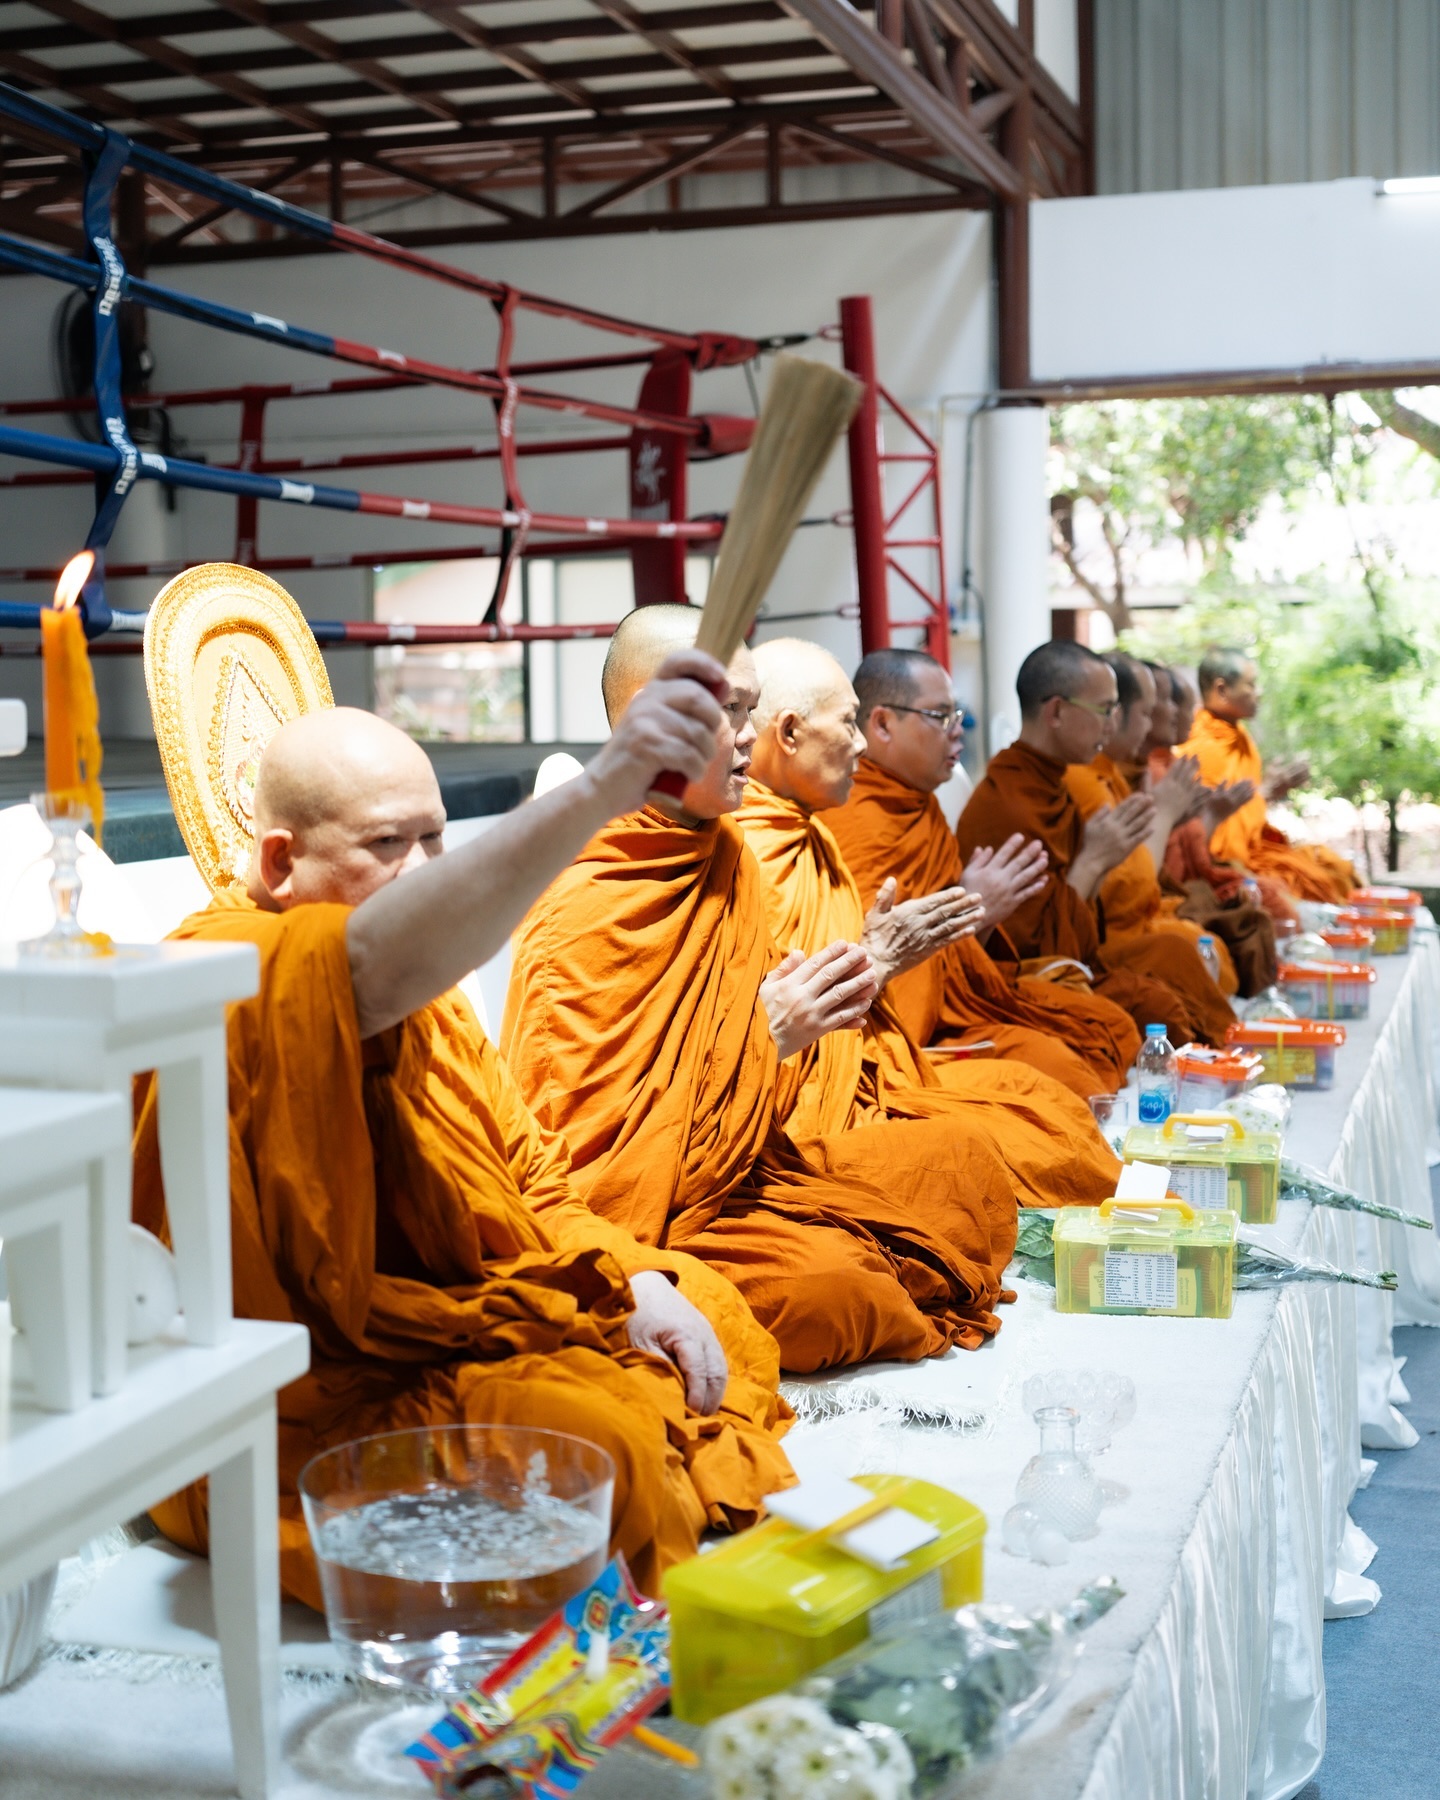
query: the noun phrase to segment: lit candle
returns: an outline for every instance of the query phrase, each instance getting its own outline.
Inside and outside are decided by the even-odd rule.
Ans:
[[[53,797],[83,802],[89,807],[95,836],[99,840],[103,819],[103,793],[100,784],[102,754],[97,696],[80,611],[76,602],[94,564],[94,553],[87,550],[72,558],[60,575],[51,606],[41,610],[41,625],[44,679],[46,790]]]

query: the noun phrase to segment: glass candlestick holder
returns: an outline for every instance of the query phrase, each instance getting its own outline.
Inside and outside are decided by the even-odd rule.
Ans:
[[[97,943],[80,927],[79,910],[83,876],[80,864],[79,834],[92,822],[89,806],[71,796],[41,793],[31,796],[32,803],[51,835],[49,889],[54,910],[54,921],[48,933],[23,945],[28,954],[56,957],[83,957],[97,954]]]

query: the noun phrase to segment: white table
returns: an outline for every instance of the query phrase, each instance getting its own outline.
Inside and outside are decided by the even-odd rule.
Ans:
[[[106,1158],[129,1152],[130,1112],[119,1096],[0,1088],[0,1240],[4,1240],[7,1279],[29,1339],[37,1398],[47,1408],[72,1411],[89,1401],[93,1382],[98,1392],[101,1371],[92,1356],[92,1303],[97,1314],[99,1339],[124,1338],[127,1292],[123,1257],[114,1260],[104,1281],[91,1281],[91,1244],[105,1236],[104,1177]]]
[[[1283,1800],[1310,1779],[1324,1746],[1324,1698],[1319,1646],[1325,1596],[1339,1584],[1348,1503],[1359,1471],[1359,1371],[1388,1356],[1383,1314],[1361,1365],[1353,1289],[1304,1288],[1240,1295],[1230,1322],[1062,1318],[1046,1292],[1026,1285],[997,1339],[983,1350],[908,1369],[821,1379],[821,1397],[861,1378],[894,1404],[798,1427],[789,1440],[797,1465],[850,1472],[897,1468],[956,1487],[988,1512],[987,1594],[1026,1607],[1057,1604],[1095,1573],[1118,1573],[1128,1596],[1093,1632],[1077,1677],[1005,1762],[972,1778],[966,1800],[1196,1800]],[[1406,959],[1382,960],[1371,1022],[1355,1027],[1333,1092],[1298,1097],[1291,1146],[1308,1161],[1385,1180],[1380,1197],[1417,1211],[1431,1117],[1427,1062],[1435,995],[1433,942]],[[1126,1369],[1136,1380],[1140,1409],[1104,1460],[1103,1474],[1130,1487],[1130,1501],[1103,1515],[1100,1535],[1052,1570],[1004,1556],[997,1529],[1037,1435],[1019,1400],[1026,1375],[1057,1365]],[[211,1784],[219,1728],[210,1705],[185,1708],[190,1735],[160,1772],[149,1760],[137,1714],[158,1721],[181,1717],[167,1692],[112,1682],[102,1703],[125,1747],[115,1771],[142,1771],[154,1800],[198,1800]],[[95,1761],[58,1776],[45,1749],[86,1690],[58,1668],[30,1683],[23,1722],[11,1697],[0,1695],[0,1727],[25,1754],[20,1800],[87,1800],[95,1785]],[[1356,1241],[1356,1217],[1288,1205],[1278,1237],[1336,1260],[1377,1265]],[[596,1777],[596,1799],[667,1800],[691,1787],[650,1759],[623,1757]],[[295,1743],[335,1745],[346,1701],[294,1687],[284,1702]],[[285,1767],[284,1800],[323,1800],[354,1789],[296,1750]],[[905,1421],[898,1402],[911,1397],[970,1422],[967,1429],[922,1429]],[[1405,1198],[1388,1190],[1404,1176]]]
[[[229,1329],[231,1309],[225,1008],[257,991],[259,956],[253,945],[168,944],[121,948],[114,956],[69,960],[37,957],[11,946],[0,947],[0,1081],[115,1093],[129,1106],[134,1075],[158,1070],[161,1154],[182,1306],[191,1343],[219,1344]],[[98,1229],[92,1243],[92,1277],[98,1292],[125,1266],[131,1185],[129,1143],[107,1154],[94,1202]],[[97,1308],[96,1391],[114,1392],[125,1371],[124,1322]]]

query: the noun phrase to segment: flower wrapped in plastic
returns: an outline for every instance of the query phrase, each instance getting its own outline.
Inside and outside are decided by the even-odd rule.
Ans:
[[[1360,1212],[1419,1229],[1434,1230],[1433,1221],[1422,1216],[1405,1212],[1380,1202],[1365,1199],[1350,1189],[1333,1182],[1312,1166],[1300,1161],[1286,1158],[1281,1161],[1281,1199],[1300,1199],[1336,1209]]]
[[[707,1728],[702,1749],[714,1800],[945,1800],[964,1770],[1002,1754],[1070,1677],[1081,1650],[1080,1634],[1124,1596],[1114,1577],[1091,1583],[1063,1611],[1022,1614],[1006,1606],[975,1604],[899,1628],[894,1635],[866,1642],[786,1691],[727,1715]]]
[[[1347,1270],[1323,1261],[1290,1255],[1241,1232],[1237,1233],[1234,1253],[1233,1284],[1236,1291],[1274,1288],[1282,1285],[1319,1282],[1354,1285],[1394,1292],[1398,1281],[1394,1271]],[[1052,1288],[1056,1285],[1053,1238],[1055,1213],[1036,1209],[1023,1209],[1011,1268],[1021,1275]],[[1408,1222],[1409,1215],[1395,1215]]]

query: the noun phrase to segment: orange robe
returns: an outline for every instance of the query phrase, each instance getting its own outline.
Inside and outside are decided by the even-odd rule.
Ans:
[[[1251,780],[1258,790],[1252,799],[1215,829],[1209,845],[1217,859],[1237,863],[1256,875],[1277,880],[1291,895],[1307,900],[1337,903],[1343,901],[1357,883],[1356,871],[1348,861],[1325,846],[1295,844],[1269,822],[1262,788],[1263,764],[1256,742],[1242,723],[1222,720],[1202,706],[1196,713],[1189,741],[1176,749],[1176,754],[1197,757],[1205,784],[1213,787],[1227,781]]]
[[[1197,954],[1201,927],[1176,915],[1179,900],[1163,896],[1153,856],[1147,845],[1141,844],[1103,878],[1098,896],[1103,909],[1106,953],[1119,952],[1132,966],[1145,967],[1146,946],[1142,940],[1157,933],[1173,936],[1195,951],[1195,968],[1185,972],[1187,997],[1202,975],[1211,986],[1201,994],[1204,1002],[1215,985]],[[1085,820],[1104,807],[1119,804],[1135,790],[1116,761],[1102,753],[1090,763],[1071,765],[1066,768],[1065,781]],[[1236,971],[1222,938],[1212,938],[1220,966],[1219,991],[1225,996],[1239,992]],[[1216,1010],[1210,1025],[1221,1032],[1231,1022]],[[1155,969],[1165,979],[1171,979],[1161,968]]]
[[[789,1414],[777,1397],[778,1350],[723,1282],[683,1257],[667,1259],[680,1284],[708,1313],[732,1361],[723,1409],[711,1418],[689,1412],[678,1371],[629,1345],[627,1271],[668,1262],[590,1215],[571,1190],[565,1145],[538,1126],[463,997],[452,993],[362,1044],[346,949],[347,907],[312,903],[275,915],[229,893],[181,925],[176,937],[259,946],[261,993],[229,1011],[230,1168],[236,1314],[306,1324],[312,1337],[311,1370],[279,1394],[281,1572],[285,1592],[319,1607],[318,1579],[295,1487],[301,1468],[319,1449],[365,1435],[423,1425],[512,1422],[570,1432],[605,1447],[617,1464],[612,1535],[649,1591],[667,1566],[693,1553],[706,1526],[753,1523],[762,1498],[793,1479],[778,1438]],[[152,1230],[165,1229],[153,1078],[143,1079],[136,1139],[135,1217]],[[203,1483],[155,1508],[156,1521],[176,1542],[203,1551],[208,1537]]]
[[[1113,959],[1102,950],[1099,908],[1069,885],[1066,875],[1081,846],[1085,824],[1064,779],[1065,766],[1019,740],[993,757],[965,807],[956,828],[962,858],[984,845],[998,844],[1015,831],[1040,839],[1049,853],[1050,867],[1044,889],[1008,917],[1004,930],[1021,958],[1073,958],[1090,969],[1098,991],[1125,1008],[1137,1025],[1162,1022],[1173,1044],[1204,1036],[1202,1020],[1177,986],[1120,955]],[[1160,961],[1170,947],[1157,938]],[[1200,965],[1206,984],[1220,997]]]
[[[1253,880],[1260,897],[1259,904],[1278,926],[1298,930],[1299,920],[1294,901],[1283,885],[1270,877],[1250,876],[1245,867],[1216,859],[1202,820],[1197,818],[1186,821],[1170,834],[1163,867],[1164,878],[1180,889],[1196,881],[1207,883],[1222,906],[1236,902],[1247,877]],[[1150,755],[1148,767],[1152,778],[1158,780],[1174,761],[1175,753],[1172,749],[1155,749]],[[1273,946],[1268,958],[1273,965]]]
[[[927,1047],[991,1039],[1000,1058],[1022,1062],[1059,1081],[1082,1098],[1119,1088],[1141,1040],[1127,1013],[1103,996],[1048,981],[1011,975],[975,938],[966,938],[893,979],[885,991],[888,1002],[914,1041]],[[828,813],[826,821],[856,882],[863,906],[871,906],[886,878],[895,877],[900,900],[929,894],[962,882],[963,870],[957,843],[934,796],[907,785],[866,756],[861,758],[847,804]]]
[[[1120,1166],[1100,1135],[1088,1107],[1059,1083],[1020,1065],[976,1060],[940,1072],[907,1032],[882,995],[871,1008],[863,1031],[831,1032],[805,1053],[804,1081],[783,1122],[791,1136],[801,1143],[874,1121],[949,1117],[987,1132],[1018,1185],[1023,1202],[1044,1206],[1100,1203],[1113,1193]],[[858,888],[825,821],[796,802],[782,798],[751,776],[738,820],[765,879],[765,897],[771,933],[779,947],[813,954],[837,940],[860,941],[865,918]]]
[[[1016,1185],[985,1139],[929,1122],[871,1124],[812,1141],[803,1154],[780,1126],[802,1082],[799,1057],[780,1063],[759,991],[779,957],[767,928],[761,876],[733,819],[691,827],[648,807],[611,823],[537,902],[516,934],[502,1045],[523,1093],[542,1123],[567,1137],[577,1188],[591,1208],[647,1243],[682,1249],[729,1276],[779,1343],[783,1367],[800,1373],[877,1358],[914,1361],[959,1343],[971,1348],[999,1327],[994,1310],[1016,1230]]]

